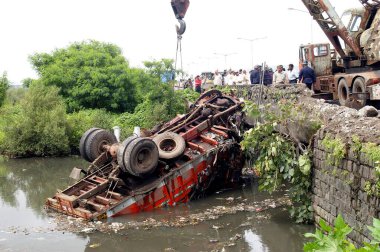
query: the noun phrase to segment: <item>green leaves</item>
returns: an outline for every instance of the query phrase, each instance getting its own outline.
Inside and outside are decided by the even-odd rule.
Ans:
[[[311,170],[311,160],[308,153],[306,153],[304,154],[299,156],[298,160],[298,164],[301,172],[305,175],[309,175]]]
[[[339,166],[340,163],[345,156],[347,151],[345,143],[339,138],[334,138],[329,135],[328,135],[323,139],[322,144],[329,152],[327,158],[327,160],[330,165]]]
[[[335,221],[333,228],[327,225],[325,221],[321,220],[319,223],[321,230],[316,230],[315,234],[311,233],[306,233],[304,237],[312,239],[314,240],[305,244],[303,250],[306,252],[323,252],[327,251],[336,252],[379,252],[380,250],[379,246],[380,242],[380,221],[374,217],[373,223],[374,227],[368,227],[371,232],[373,238],[374,238],[370,244],[366,243],[363,247],[358,249],[350,242],[349,243],[347,236],[352,232],[352,228],[347,225],[341,215],[338,215]]]
[[[137,83],[131,81],[135,79],[131,74],[135,73],[130,71],[129,65],[122,54],[120,48],[115,45],[91,40],[72,44],[68,48],[54,50],[51,54],[39,53],[30,56],[30,60],[33,66],[38,72],[40,77],[39,81],[47,86],[56,86],[60,88],[59,94],[63,96],[68,107],[69,112],[77,111],[81,109],[89,109],[102,108],[112,112],[118,112],[133,111],[137,103],[136,90]]]
[[[0,152],[12,156],[51,156],[64,155],[69,153],[68,142],[68,138],[66,134],[66,109],[63,99],[58,94],[58,88],[54,87],[47,87],[35,82],[18,104],[5,106],[0,112],[0,132],[7,132],[2,137],[2,141],[0,141]]]
[[[244,139],[241,143],[242,147],[254,161],[254,167],[261,176],[259,190],[265,190],[271,193],[277,190],[282,185],[287,182],[291,184],[290,190],[290,194],[293,205],[290,211],[291,216],[295,219],[297,223],[305,223],[312,222],[313,216],[313,210],[311,204],[311,179],[310,175],[311,167],[311,162],[308,152],[298,157],[295,144],[289,139],[277,132],[278,125],[288,116],[294,106],[293,102],[287,103],[282,101],[275,105],[280,106],[281,115],[275,115],[265,110],[265,123],[258,123],[256,127],[245,133]],[[256,116],[260,112],[255,104],[247,102],[246,113]]]

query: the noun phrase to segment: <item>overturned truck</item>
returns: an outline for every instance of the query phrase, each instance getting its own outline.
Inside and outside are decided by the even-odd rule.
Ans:
[[[211,190],[215,190],[222,186],[233,186],[239,182],[244,160],[239,144],[240,138],[240,129],[244,115],[242,111],[244,104],[234,97],[224,95],[216,90],[212,90],[202,95],[192,106],[189,113],[177,117],[160,127],[146,133],[142,136],[133,135],[119,143],[113,134],[102,129],[96,128],[89,129],[82,137],[80,143],[80,152],[82,157],[91,163],[85,173],[84,177],[66,189],[57,193],[46,201],[46,208],[54,210],[71,216],[92,220],[101,219],[145,211],[166,206],[174,206],[179,203],[184,203],[194,198],[201,197]]]

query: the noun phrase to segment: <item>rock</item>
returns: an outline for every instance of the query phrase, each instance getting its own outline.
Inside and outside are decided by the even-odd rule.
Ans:
[[[235,236],[230,238],[230,241],[236,241],[242,238],[243,237],[239,234],[235,234]]]
[[[173,248],[165,248],[164,251],[167,252],[172,252],[177,251]]]
[[[377,109],[372,106],[366,106],[364,107],[358,111],[358,115],[361,117],[377,117],[379,114]]]
[[[97,230],[94,228],[86,228],[80,231],[83,233],[88,233],[86,234],[90,233],[93,233]]]

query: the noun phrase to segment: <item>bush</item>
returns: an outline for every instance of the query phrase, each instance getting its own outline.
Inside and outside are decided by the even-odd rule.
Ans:
[[[31,86],[24,98],[18,104],[5,106],[1,111],[0,128],[0,137],[3,139],[0,142],[0,153],[10,156],[55,156],[68,154],[69,150],[68,145],[69,141],[66,135],[66,108],[63,100],[58,94],[58,88],[54,87],[48,87],[37,84]]]
[[[8,104],[14,105],[19,102],[24,98],[26,93],[27,93],[28,89],[24,88],[9,88],[7,91],[6,96],[5,103]]]
[[[84,110],[67,115],[67,133],[69,141],[69,145],[72,153],[78,153],[79,142],[81,137],[85,131],[92,127],[96,127],[108,130],[112,129],[114,118],[115,120],[115,115],[112,114],[104,110],[100,109],[95,109],[93,110]]]
[[[137,106],[134,113],[123,113],[114,121],[114,125],[120,126],[122,130],[122,139],[132,134],[134,126],[138,126],[142,128],[149,129],[158,124],[166,122],[174,117],[178,114],[182,114],[186,112],[187,106],[187,101],[181,92],[174,91],[172,87],[165,84],[160,84],[145,97],[144,101]]]

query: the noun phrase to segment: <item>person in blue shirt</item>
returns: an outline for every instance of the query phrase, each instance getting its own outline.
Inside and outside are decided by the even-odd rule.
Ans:
[[[303,62],[303,67],[301,70],[299,74],[299,79],[300,83],[305,83],[310,90],[312,89],[312,84],[316,82],[316,80],[315,71],[311,68],[309,67],[307,61]]]
[[[260,66],[257,65],[255,66],[253,71],[251,71],[250,76],[250,80],[251,84],[260,84]]]

